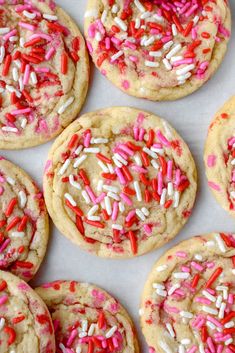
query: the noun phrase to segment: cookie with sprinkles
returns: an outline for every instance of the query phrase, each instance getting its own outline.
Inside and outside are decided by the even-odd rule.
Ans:
[[[231,215],[235,218],[235,138],[235,97],[231,97],[218,112],[214,118],[209,128],[204,153],[204,159],[209,187],[219,204]]]
[[[41,144],[58,135],[77,115],[81,108],[86,96],[89,77],[89,62],[84,40],[77,26],[67,13],[66,13],[51,0],[40,1],[36,0],[1,0],[0,5],[0,73],[1,77],[0,84],[0,149],[19,149]]]
[[[48,217],[42,193],[31,179],[22,169],[8,161],[0,157],[0,269],[11,272],[28,282],[36,273],[44,257],[47,246],[49,230]]]
[[[195,198],[197,181],[195,165],[191,154],[186,144],[173,128],[169,126],[166,122],[153,114],[126,107],[113,107],[83,115],[66,129],[57,139],[50,150],[44,176],[44,187],[46,204],[53,221],[60,231],[71,240],[86,250],[99,256],[114,258],[125,258],[140,255],[159,247],[173,238],[186,222],[191,213]]]
[[[56,341],[56,351],[63,353],[82,353],[86,352],[93,353],[139,353],[139,348],[134,326],[126,310],[121,306],[119,302],[102,289],[90,284],[71,281],[58,281],[46,284],[36,289],[36,291],[41,297],[47,305],[51,313],[54,326]]]
[[[53,324],[48,310],[45,304],[33,289],[24,281],[10,273],[4,271],[0,271],[0,353],[55,353],[55,344]]]
[[[150,353],[197,353],[231,353],[235,351],[235,344],[234,340],[235,328],[234,276],[235,272],[235,234],[212,233],[206,235],[198,236],[182,242],[165,253],[155,264],[146,282],[143,293],[140,312],[142,330],[148,344]]]
[[[231,29],[231,15],[227,0],[178,0],[156,0],[152,1],[132,0],[89,0],[87,10],[85,14],[85,34],[89,51],[97,68],[114,84],[123,91],[131,95],[152,100],[174,100],[190,94],[202,86],[214,73],[222,61],[226,51]]]

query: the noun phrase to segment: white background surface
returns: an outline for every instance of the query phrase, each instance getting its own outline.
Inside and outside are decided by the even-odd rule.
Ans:
[[[110,292],[125,306],[134,320],[138,331],[143,353],[148,353],[139,325],[138,311],[141,292],[147,276],[155,261],[164,251],[183,239],[196,235],[212,231],[235,231],[235,223],[217,203],[208,189],[204,171],[203,158],[203,149],[209,123],[218,109],[230,96],[235,95],[235,40],[233,36],[225,59],[219,70],[211,80],[198,91],[192,95],[175,102],[152,102],[130,97],[120,91],[107,80],[92,66],[90,87],[87,99],[81,113],[89,112],[104,107],[125,105],[148,110],[164,118],[174,126],[188,144],[195,159],[199,176],[199,187],[195,207],[188,223],[176,238],[161,249],[138,258],[120,261],[97,258],[81,250],[60,234],[56,228],[51,224],[51,237],[46,258],[32,285],[41,284],[46,281],[61,279],[71,279],[94,283]],[[41,186],[44,166],[51,143],[49,143],[38,147],[20,151],[1,151],[1,154],[25,169]],[[76,20],[83,32],[83,17],[86,6],[86,0],[57,0],[58,4],[62,6]],[[231,0],[232,14],[235,14],[235,1]],[[235,31],[233,25],[233,35]]]

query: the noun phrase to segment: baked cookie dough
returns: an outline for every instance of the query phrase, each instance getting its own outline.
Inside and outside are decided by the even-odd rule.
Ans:
[[[41,144],[51,139],[60,133],[77,115],[81,108],[86,96],[89,77],[89,62],[84,40],[77,26],[69,16],[51,0],[39,1],[18,0],[14,1],[4,0],[0,2],[0,73],[1,77],[0,84],[0,149],[19,149]]]
[[[134,327],[128,314],[122,306],[104,290],[92,285],[85,283],[80,283],[73,281],[59,281],[46,284],[36,289],[37,292],[46,303],[51,313],[54,325],[57,351],[64,353],[71,352],[81,353],[86,352],[101,353],[139,353],[139,348]]]
[[[232,353],[235,349],[234,337],[235,329],[234,319],[235,315],[235,305],[234,300],[235,288],[234,284],[235,266],[235,236],[231,234],[218,233],[213,233],[205,235],[198,236],[182,242],[165,253],[155,264],[147,280],[143,294],[140,312],[142,330],[148,344],[150,353],[210,353],[214,352],[227,353]]]
[[[49,230],[47,213],[42,193],[40,191],[32,180],[22,169],[1,157],[0,158],[0,269],[9,271],[22,278],[28,282],[36,273],[44,257],[47,246]]]
[[[55,353],[55,343],[53,326],[50,315],[46,306],[38,295],[24,281],[13,275],[4,271],[0,271],[0,349],[0,353]]]
[[[196,190],[196,171],[194,162],[188,147],[174,129],[169,126],[166,122],[153,114],[126,107],[114,107],[85,114],[68,127],[57,139],[50,150],[44,176],[44,182],[45,200],[50,214],[57,228],[71,240],[86,250],[99,256],[114,258],[125,258],[143,254],[161,246],[175,236],[186,222],[191,213],[195,198]]]
[[[123,91],[131,95],[152,100],[174,100],[190,94],[202,86],[214,73],[221,63],[226,51],[231,29],[231,15],[227,0],[202,0],[188,1],[184,0],[176,1],[166,0],[160,1],[124,0],[88,0],[87,12],[85,14],[85,34],[89,51],[97,68],[114,84]]]
[[[209,128],[208,134],[205,147],[204,158],[206,169],[206,173],[208,180],[208,185],[219,203],[229,214],[235,217],[235,138],[235,97],[232,97],[217,113]]]

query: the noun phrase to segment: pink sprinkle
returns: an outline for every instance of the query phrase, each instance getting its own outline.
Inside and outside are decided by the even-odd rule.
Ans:
[[[106,195],[106,193],[104,192],[102,193],[96,198],[95,203],[98,204],[103,201]]]
[[[230,293],[228,296],[228,302],[229,304],[233,304],[234,302],[234,296]]]
[[[129,155],[132,156],[134,155],[134,151],[133,151],[125,145],[124,144],[120,144],[118,147],[120,148],[118,149],[121,149]]]
[[[9,239],[6,239],[3,243],[0,248],[0,253],[2,253],[4,251],[11,241],[11,239],[7,238]]]
[[[8,299],[8,296],[6,295],[4,295],[0,297],[0,305],[2,305],[6,303]]]
[[[195,345],[193,346],[189,349],[185,352],[187,353],[195,353],[197,350],[197,346]],[[213,351],[213,353],[214,353],[214,352]]]
[[[209,299],[202,297],[196,297],[195,299],[195,303],[196,302],[204,304],[209,305],[211,304],[211,302]]]
[[[208,183],[209,187],[210,187],[216,191],[221,191],[221,189],[219,185],[211,181],[208,181]]]
[[[13,29],[13,30],[3,36],[3,39],[6,41],[11,37],[17,34],[17,30],[15,29]]]
[[[112,220],[115,221],[117,220],[119,207],[118,206],[118,202],[116,201],[114,201],[113,205]]]
[[[102,348],[105,348],[103,349],[107,348],[107,340],[106,339],[102,341]]]
[[[55,51],[54,47],[51,47],[47,52],[45,55],[45,60],[47,60],[47,61],[51,59],[54,55],[56,51]]]
[[[182,266],[181,268],[182,272],[186,272],[189,273],[190,272],[190,268],[186,266]]]
[[[47,40],[49,43],[52,39],[52,37],[44,33],[36,33],[38,34],[34,34],[28,38],[30,39],[28,40],[31,40],[35,39],[40,38]]]
[[[120,168],[116,167],[115,170],[116,175],[117,175],[119,180],[122,185],[125,185],[126,184],[126,180]]]
[[[113,344],[115,348],[118,348],[119,346],[118,341],[116,337],[112,337]]]
[[[120,193],[120,196],[127,205],[132,206],[133,202],[132,201],[126,194],[122,193]]]
[[[134,217],[136,213],[135,210],[131,210],[126,217],[125,221],[126,219],[126,222],[128,222]]]
[[[176,251],[176,255],[177,257],[186,258],[187,257],[187,253],[182,251],[178,251],[177,253]]]
[[[133,129],[134,135],[135,140],[138,141],[139,139],[139,128],[138,127],[134,127]]]
[[[212,317],[209,315],[207,315],[207,320],[211,322],[216,326],[222,328],[223,326],[218,320],[213,317]]]
[[[163,179],[162,172],[158,172],[158,194],[160,195],[162,194],[163,184]]]
[[[193,261],[191,263],[192,268],[193,267],[197,270],[201,272],[201,270],[202,272],[204,268],[202,268],[204,267],[199,264]]]
[[[130,86],[130,84],[128,80],[124,80],[122,83],[122,87],[126,90],[128,90]]]
[[[144,168],[136,165],[131,165],[131,169],[132,169],[138,173],[140,173],[145,174],[149,172]]]
[[[25,68],[25,70],[23,80],[23,84],[26,85],[28,84],[30,76],[30,66],[28,63]]]
[[[49,68],[43,67],[36,67],[34,68],[35,72],[42,73],[48,73],[50,71]]]
[[[175,182],[176,186],[178,186],[180,182],[180,179],[181,173],[180,169],[177,169],[175,173]]]
[[[167,139],[161,132],[159,129],[156,134],[157,137],[162,144],[168,147],[170,146],[170,143]]]
[[[144,227],[145,232],[148,234],[152,234],[152,227],[148,224],[144,224],[143,229]]]
[[[199,329],[203,326],[204,326],[205,322],[205,319],[203,318],[197,323],[196,328]]]
[[[214,155],[209,155],[207,159],[207,164],[209,168],[210,166],[210,168],[215,166],[217,157]]]
[[[26,114],[31,112],[31,108],[24,108],[26,109],[22,109],[14,110],[10,113],[15,116],[17,115]]]
[[[84,145],[87,149],[89,147],[91,139],[91,134],[92,133],[88,132],[85,134],[84,141]]]
[[[71,346],[76,337],[77,337],[78,333],[77,329],[76,329],[72,330],[72,331],[70,335],[67,342],[67,346]]]
[[[139,141],[143,141],[145,133],[146,133],[146,130],[142,128],[140,128],[139,137]]]
[[[208,262],[207,264],[206,262],[206,267],[210,269],[214,267],[215,265],[215,263],[213,262]]]
[[[107,37],[105,39],[105,45],[107,50],[109,50],[111,46],[110,39],[111,38]]]
[[[96,203],[96,199],[97,199],[94,193],[90,187],[91,186],[85,186],[85,188],[90,198],[94,204]]]
[[[27,23],[23,22],[20,22],[18,23],[20,27],[27,29],[30,31],[34,32],[36,29],[36,27]]]
[[[220,344],[217,348],[217,353],[222,353],[223,351],[223,345]]]
[[[212,353],[215,353],[215,347],[211,337],[208,337],[207,339],[207,343],[209,348]]]

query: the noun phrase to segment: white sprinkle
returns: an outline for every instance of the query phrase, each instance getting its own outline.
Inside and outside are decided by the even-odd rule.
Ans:
[[[217,298],[216,303],[216,307],[219,308],[220,308],[222,302],[222,298],[223,299],[221,295],[220,294]]]
[[[101,217],[99,216],[88,216],[88,220],[95,221],[100,221],[101,219]]]
[[[137,199],[140,203],[142,200],[142,196],[140,186],[138,181],[134,181],[134,183],[133,183],[136,194]]]
[[[139,155],[134,155],[133,158],[136,164],[137,165],[141,167],[142,167],[142,163],[141,159]]]
[[[191,340],[187,338],[185,338],[180,341],[182,345],[189,345],[191,342]]]
[[[164,150],[159,148],[156,148],[152,146],[151,148],[151,152],[152,151],[158,154],[163,155],[164,154]]]
[[[195,68],[195,64],[191,64],[189,65],[188,65],[181,69],[176,70],[176,73],[179,77],[179,75],[183,75],[187,73]]]
[[[144,146],[143,151],[153,158],[153,159],[157,159],[158,158],[157,154],[148,148],[146,146],[145,148]]]
[[[190,319],[193,318],[193,314],[189,312],[185,311],[181,311],[180,313],[180,317],[181,315],[182,317]]]
[[[159,289],[156,289],[156,294],[162,297],[166,297],[167,295],[167,291]]]
[[[12,76],[14,81],[17,82],[19,78],[19,76],[18,71],[16,67],[13,67],[12,72]]]
[[[98,16],[98,11],[95,9],[90,10],[86,11],[84,17],[87,18],[92,17],[97,18]]]
[[[153,36],[150,37],[144,41],[144,46],[146,46],[146,47],[150,45],[155,41],[155,37]]]
[[[219,319],[223,319],[224,318],[224,314],[226,306],[227,305],[223,302],[222,302],[220,307],[218,317]]]
[[[25,42],[25,40],[22,36],[20,39],[20,47],[24,48]]]
[[[174,56],[170,59],[171,63],[173,63],[183,59],[183,56]]]
[[[146,219],[144,214],[143,213],[140,209],[136,209],[136,214],[142,221],[146,221],[144,220]]]
[[[142,213],[147,217],[148,217],[150,213],[146,207],[142,207],[144,208],[141,208]]]
[[[122,167],[122,163],[113,156],[112,158],[116,166],[120,168]]]
[[[204,347],[203,343],[200,343],[199,346],[199,352],[201,353],[205,353]]]
[[[110,174],[114,174],[115,172],[112,165],[111,164],[107,164],[107,166],[109,170]]]
[[[159,67],[159,63],[158,62],[154,62],[147,60],[145,60],[145,66],[150,67],[155,67],[155,68]]]
[[[100,152],[100,148],[84,148],[84,152],[87,153],[94,153],[95,154]]]
[[[166,43],[163,47],[166,51],[168,49],[175,43],[173,41],[170,41]]]
[[[171,57],[172,57],[180,51],[182,47],[181,44],[176,44],[178,45],[174,46],[166,56],[166,59],[171,59]]]
[[[105,204],[105,208],[108,214],[108,215],[112,215],[112,211],[110,199],[107,195],[104,199]]]
[[[101,22],[104,24],[106,20],[108,12],[106,11],[108,10],[104,10],[101,16]]]
[[[210,294],[207,290],[203,290],[202,293],[206,298],[213,302],[216,302],[216,297]]]
[[[115,332],[116,332],[117,328],[116,324],[115,327],[114,325],[111,329],[106,332],[105,337],[108,338],[112,337]]]
[[[2,131],[8,132],[12,132],[17,133],[18,131],[18,129],[13,127],[7,126],[3,126],[2,129]]]
[[[20,206],[20,208],[24,208],[26,204],[27,200],[27,198],[26,193],[22,190],[20,191],[19,192]]]
[[[211,330],[215,330],[216,328],[216,327],[212,322],[208,321],[207,320],[206,324]]]
[[[35,19],[36,15],[36,13],[32,13],[27,11],[28,10],[24,10],[23,13],[24,16],[30,19]]]
[[[178,353],[185,353],[185,349],[183,345],[180,344],[178,348],[179,348],[178,351]]]
[[[189,72],[183,75],[178,76],[177,79],[179,81],[185,81],[193,75]]]
[[[119,204],[119,210],[122,214],[125,210],[125,205],[121,202],[119,202],[118,206]]]
[[[175,272],[177,273],[173,273],[174,278],[179,279],[186,279],[191,275],[189,273],[185,272],[177,272],[179,273]]]
[[[168,60],[169,59],[164,58],[163,61],[163,63],[167,71],[168,69],[168,71],[172,70],[172,66]]]
[[[127,26],[125,22],[121,19],[119,17],[115,17],[114,20],[115,22],[121,30],[125,31],[123,32],[127,31]]]
[[[9,184],[11,185],[15,185],[15,180],[13,178],[9,177],[6,178],[6,179]]]
[[[196,253],[195,258],[197,261],[202,261],[203,259],[203,258],[201,254],[197,254]]]
[[[103,185],[103,189],[107,191],[112,191],[110,192],[118,193],[119,192],[119,188],[114,186],[107,185]]]
[[[97,188],[96,188],[98,192],[101,192],[103,187],[103,180],[100,179],[97,184]]]
[[[25,233],[23,232],[19,232],[15,231],[17,232],[12,232],[11,235],[13,237],[19,238],[23,238],[25,235]]]
[[[154,19],[160,22],[163,22],[163,17],[158,15],[159,14],[154,14],[153,17]]]
[[[226,251],[225,245],[220,235],[219,234],[215,234],[215,238],[217,242],[219,248],[222,253],[225,253]]]
[[[30,78],[32,82],[32,84],[36,85],[38,81],[37,78],[36,74],[33,70],[30,74]]]
[[[151,163],[154,169],[158,170],[159,168],[159,166],[157,162],[153,159],[152,161],[151,159]]]
[[[81,187],[79,183],[75,181],[74,177],[71,173],[71,175],[69,175],[69,181],[72,186],[79,190],[81,190]]]
[[[144,6],[141,4],[139,0],[134,0],[134,2],[136,6],[139,10],[140,12],[144,13],[146,11]]]
[[[176,208],[177,208],[179,204],[180,194],[178,191],[175,191],[174,196],[174,203],[173,207]]]
[[[151,15],[152,14],[148,11],[144,12],[143,14],[141,14],[140,18],[143,19],[149,18]],[[143,25],[140,27],[146,29],[146,25]]]
[[[91,140],[91,144],[104,144],[108,143],[109,140],[105,138],[92,138]]]
[[[94,333],[97,325],[93,323],[92,323],[89,328],[88,332],[88,336],[93,336]]]
[[[60,169],[58,173],[58,175],[63,175],[69,166],[71,161],[69,160],[71,159],[67,159],[64,163]]]
[[[73,97],[71,97],[59,108],[58,113],[59,115],[63,114],[69,106],[73,103],[75,98]]]
[[[5,324],[5,319],[2,317],[0,320],[0,332],[2,330]]]
[[[82,351],[82,350],[81,346],[77,346],[76,351],[76,353],[81,353]]]
[[[165,204],[166,196],[167,191],[165,187],[162,191],[160,202],[160,205],[163,206]]]
[[[2,35],[6,34],[10,32],[10,28],[6,27],[2,27],[1,29],[0,27],[0,35]]]
[[[107,197],[108,196],[113,199],[117,201],[120,201],[120,198],[117,194],[110,191],[107,193]]]
[[[233,338],[230,338],[226,340],[225,343],[226,346],[231,345],[229,344],[233,343]]]
[[[88,216],[92,216],[98,211],[99,207],[98,205],[94,205],[93,208],[92,206],[88,212]]]
[[[114,4],[112,7],[111,12],[113,13],[117,13],[119,9],[120,8],[116,5],[118,4]]]
[[[231,321],[227,322],[224,326],[226,328],[231,328],[235,326],[233,325],[235,325],[233,321]]]
[[[176,36],[178,33],[177,28],[175,24],[172,24],[172,32],[173,36]]]
[[[69,201],[71,205],[75,207],[77,205],[73,198],[69,193],[65,193],[64,197]]]
[[[168,267],[165,263],[164,265],[161,265],[156,268],[157,273],[158,272],[162,272],[165,271]]]
[[[113,62],[123,55],[124,54],[122,50],[121,50],[116,53],[117,54],[112,55],[110,59],[111,59],[111,62]]]
[[[98,42],[100,42],[103,38],[102,34],[100,32],[96,32],[95,36],[95,40]]]
[[[173,187],[173,183],[171,182],[169,182],[167,186],[167,194],[170,196],[172,196],[174,192]]]
[[[144,309],[140,308],[139,311],[139,316],[142,316],[144,313]]]
[[[235,269],[231,269],[231,271],[235,276]]]
[[[49,20],[53,21],[57,21],[58,19],[58,17],[54,15],[48,14],[43,14],[43,18]]]
[[[179,287],[180,289],[180,284],[175,284],[169,289],[168,294],[168,295],[172,295]]]
[[[83,338],[87,336],[87,332],[80,332],[79,334],[79,338]],[[67,348],[65,352],[66,353],[67,353]]]
[[[84,199],[87,205],[88,204],[90,203],[90,198],[87,192],[85,191],[87,190],[83,190],[81,194],[82,194],[82,196]]]
[[[116,153],[115,152],[114,157],[124,165],[126,166],[128,163],[120,154]]]
[[[165,286],[163,284],[157,283],[153,283],[152,286],[154,289],[158,289],[165,290]]]
[[[82,144],[81,146],[80,144],[74,152],[77,156],[79,155],[83,148]]]
[[[101,161],[100,160],[97,162],[100,167],[103,171],[104,173],[108,173],[109,171],[109,170],[105,164]]]
[[[59,343],[59,347],[62,351],[62,353],[67,353],[67,349],[65,347],[62,343]]]
[[[118,224],[112,224],[112,229],[120,230],[120,232],[123,228],[123,226]]]
[[[208,247],[214,247],[215,246],[215,242],[213,241],[208,241],[204,244]]]
[[[160,51],[150,51],[149,54],[150,56],[155,57],[160,57],[158,58],[162,57],[162,52]]]
[[[82,320],[82,324],[81,327],[82,325],[81,330],[82,332],[86,332],[88,328],[88,321],[86,320]]]
[[[170,323],[166,323],[166,327],[172,338],[173,337],[174,338],[175,337],[175,333],[171,324]]]
[[[209,313],[213,315],[217,315],[218,314],[218,310],[214,309],[204,305],[203,307],[202,305],[202,310],[205,312]]]
[[[195,25],[198,23],[198,22],[200,18],[197,14],[193,19],[194,26]]]
[[[172,353],[172,351],[169,346],[168,346],[166,342],[162,341],[160,341],[159,344],[161,348],[166,352],[164,353]]]
[[[76,168],[82,164],[86,159],[87,157],[87,155],[82,155],[82,156],[76,159],[74,164],[73,165],[74,168]]]
[[[141,24],[140,18],[136,18],[135,23],[135,29],[139,29],[140,28],[140,24]]]

